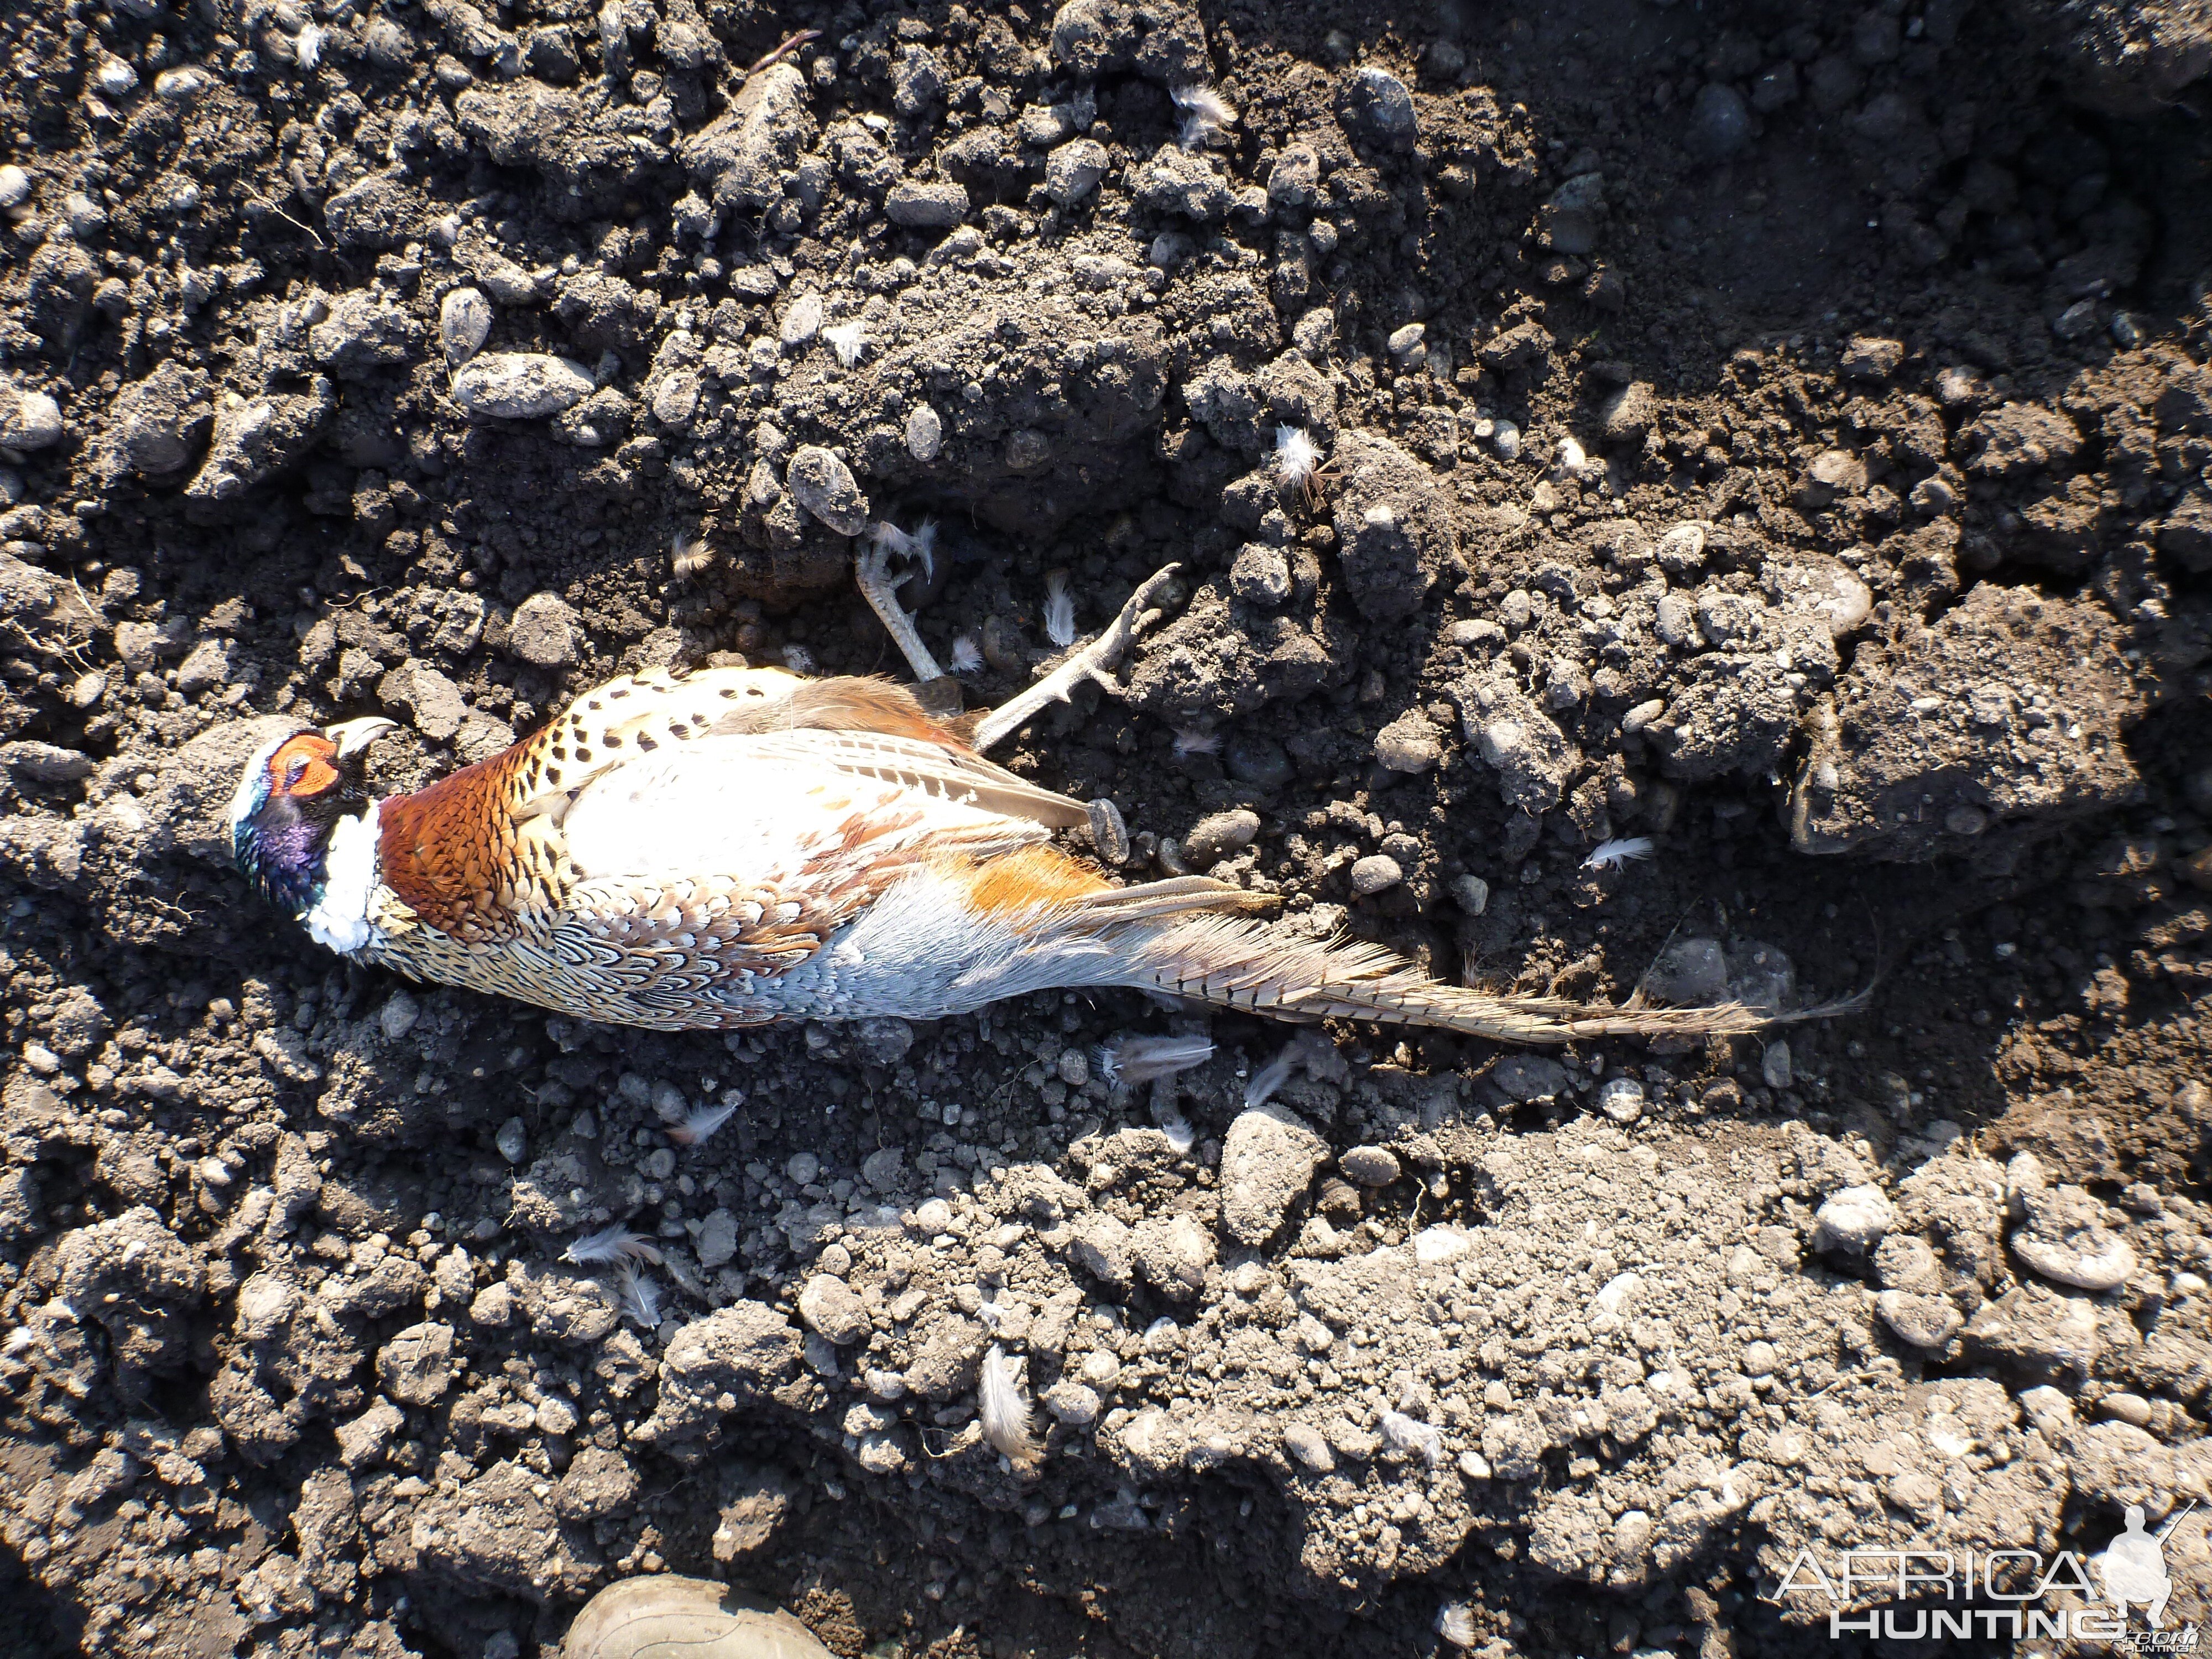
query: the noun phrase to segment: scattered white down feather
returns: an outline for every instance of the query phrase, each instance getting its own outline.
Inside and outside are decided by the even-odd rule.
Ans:
[[[1171,100],[1185,113],[1179,137],[1182,146],[1188,149],[1200,147],[1234,125],[1238,118],[1235,106],[1217,90],[1200,82],[1172,90]]]
[[[1117,1037],[1097,1049],[1096,1057],[1101,1076],[1110,1085],[1126,1082],[1133,1085],[1173,1075],[1205,1063],[1214,1054],[1214,1043],[1205,1036],[1131,1035]]]
[[[1386,1438],[1399,1450],[1419,1455],[1427,1468],[1433,1469],[1442,1465],[1445,1451],[1440,1429],[1397,1411],[1386,1411],[1382,1415],[1380,1425]]]
[[[1177,1113],[1157,1117],[1156,1125],[1172,1152],[1178,1156],[1188,1154],[1195,1144],[1196,1137],[1195,1129],[1188,1119]]]
[[[1279,487],[1304,489],[1316,475],[1321,461],[1319,447],[1306,429],[1288,424],[1276,427],[1275,466]]]
[[[680,1122],[667,1131],[671,1139],[684,1146],[701,1146],[729,1121],[738,1109],[733,1103],[718,1105],[701,1105],[691,1109]]]
[[[1443,1604],[1439,1609],[1435,1622],[1435,1632],[1447,1644],[1461,1649],[1470,1649],[1476,1644],[1480,1633],[1473,1607],[1467,1602],[1455,1601]]]
[[[1273,1060],[1253,1074],[1244,1089],[1243,1103],[1246,1109],[1255,1109],[1267,1103],[1289,1079],[1297,1061],[1300,1050],[1294,1042],[1285,1046]]]
[[[811,674],[815,670],[815,660],[810,650],[802,644],[793,643],[783,647],[781,655],[786,667],[792,672],[803,675]]]
[[[671,566],[678,577],[690,577],[706,568],[713,561],[713,551],[704,534],[696,528],[678,532],[672,541]]]
[[[605,1265],[641,1260],[658,1264],[663,1261],[661,1250],[651,1240],[617,1224],[600,1230],[572,1242],[562,1253],[562,1260],[579,1266]]]
[[[1583,862],[1583,869],[1596,871],[1615,868],[1626,863],[1650,859],[1654,854],[1655,843],[1650,836],[1610,839],[1595,847]]]
[[[633,1264],[625,1260],[617,1268],[617,1279],[622,1312],[647,1329],[657,1329],[660,1322],[659,1289],[654,1281],[640,1274]]]
[[[1041,1460],[1041,1452],[1032,1431],[1030,1407],[1019,1392],[1012,1364],[1002,1349],[995,1341],[987,1350],[981,1366],[978,1395],[981,1423],[985,1440],[1019,1470],[1030,1471]]]
[[[949,654],[949,672],[956,675],[973,674],[981,671],[983,665],[983,657],[976,642],[970,635],[962,635],[955,638]]]
[[[303,72],[313,70],[318,64],[326,31],[316,24],[310,22],[303,26],[292,42],[297,65]]]
[[[866,324],[858,319],[822,329],[820,337],[830,345],[841,366],[849,369],[859,362],[867,344]]]
[[[1186,759],[1197,756],[1218,754],[1223,747],[1219,732],[1200,728],[1176,728],[1174,734],[1173,754],[1177,759]]]
[[[909,537],[911,556],[921,563],[926,580],[934,580],[934,553],[939,534],[939,526],[933,518],[924,517]]]
[[[1047,595],[1043,622],[1048,638],[1055,647],[1065,647],[1073,645],[1076,637],[1075,605],[1068,573],[1063,568],[1048,573],[1046,579]]]

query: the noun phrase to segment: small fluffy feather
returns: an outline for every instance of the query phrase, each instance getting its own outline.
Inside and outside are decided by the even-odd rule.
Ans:
[[[1200,146],[1237,123],[1238,112],[1218,91],[1202,83],[1196,83],[1171,91],[1172,101],[1186,113],[1180,134],[1180,143],[1186,149]]]
[[[668,1131],[670,1139],[683,1146],[695,1146],[704,1143],[735,1114],[735,1104],[701,1105],[690,1110],[682,1121]]]
[[[983,659],[979,647],[972,637],[963,635],[955,638],[949,654],[949,672],[956,675],[966,675],[980,672],[983,665]]]
[[[579,1266],[603,1265],[639,1260],[658,1264],[663,1260],[661,1250],[647,1238],[617,1224],[574,1240],[562,1253],[562,1260]]]
[[[1255,1109],[1269,1101],[1289,1079],[1298,1058],[1297,1045],[1289,1044],[1272,1060],[1251,1077],[1244,1091],[1243,1103],[1246,1109]]]
[[[1101,1076],[1111,1085],[1124,1083],[1136,1084],[1170,1076],[1203,1064],[1213,1055],[1215,1045],[1205,1036],[1123,1036],[1101,1046],[1096,1054]]]
[[[680,578],[692,576],[707,568],[713,562],[714,553],[705,536],[696,530],[679,532],[674,539],[672,550],[672,565],[674,574]]]
[[[298,68],[304,71],[313,70],[319,63],[325,31],[316,24],[310,22],[302,27],[292,43]]]
[[[1647,860],[1654,854],[1655,844],[1651,837],[1638,836],[1631,838],[1608,840],[1597,846],[1584,860],[1583,868],[1594,871],[1613,869],[1630,861]]]
[[[841,367],[850,368],[859,362],[867,344],[866,324],[855,320],[822,329],[820,337],[831,346]]]
[[[1474,1648],[1480,1635],[1473,1607],[1466,1602],[1449,1602],[1439,1608],[1435,1622],[1436,1633],[1448,1644],[1461,1649]]]
[[[659,1290],[655,1282],[639,1274],[635,1267],[625,1260],[618,1267],[617,1275],[622,1312],[647,1329],[656,1329],[660,1322]]]
[[[1174,734],[1173,754],[1177,759],[1185,759],[1198,756],[1219,754],[1223,741],[1218,732],[1196,728],[1177,728]]]
[[[1399,1450],[1418,1454],[1428,1468],[1436,1468],[1443,1462],[1444,1449],[1441,1431],[1435,1426],[1395,1411],[1385,1411],[1380,1425],[1385,1437]]]
[[[993,1343],[987,1350],[981,1364],[978,1391],[980,1419],[985,1439],[1018,1469],[1027,1473],[1038,1466],[1042,1455],[1032,1431],[1030,1407],[1023,1398],[1015,1382],[1012,1367],[1000,1345]]]
[[[1188,1153],[1195,1144],[1195,1130],[1188,1120],[1178,1114],[1158,1118],[1156,1124],[1172,1151],[1179,1156]]]
[[[1048,638],[1055,647],[1065,647],[1073,645],[1076,637],[1075,607],[1068,573],[1062,568],[1048,573],[1046,579],[1047,597],[1043,623]]]
[[[921,562],[926,580],[934,580],[934,552],[939,533],[938,523],[932,518],[924,517],[909,537],[911,555]]]
[[[780,654],[786,666],[792,672],[803,675],[811,674],[815,671],[815,661],[810,650],[803,645],[795,643],[786,646]]]
[[[1318,467],[1320,454],[1317,445],[1304,428],[1287,424],[1276,427],[1275,459],[1279,482],[1286,486],[1302,484]]]

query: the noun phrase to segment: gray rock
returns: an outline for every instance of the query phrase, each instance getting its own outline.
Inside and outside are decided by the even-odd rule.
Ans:
[[[1224,768],[1232,778],[1264,790],[1279,789],[1290,782],[1296,772],[1283,746],[1263,733],[1241,731],[1232,734],[1224,753]]]
[[[972,208],[966,188],[957,182],[918,183],[908,181],[894,185],[885,198],[884,211],[893,223],[909,228],[948,228],[963,223]]]
[[[859,536],[866,526],[869,504],[844,461],[830,450],[816,446],[802,446],[793,453],[784,482],[800,507],[836,533],[848,537]]]
[[[1412,96],[1402,82],[1380,68],[1367,65],[1350,74],[1335,100],[1337,118],[1352,137],[1384,148],[1401,151],[1411,149],[1419,137],[1419,116]]]
[[[1261,828],[1259,816],[1247,808],[1208,816],[1194,825],[1182,843],[1186,860],[1194,870],[1202,870],[1250,844]]]
[[[469,711],[458,686],[447,677],[432,666],[411,658],[381,678],[376,690],[380,705],[405,714],[418,731],[434,741],[443,742],[456,735]]]
[[[718,206],[753,212],[776,203],[784,194],[784,182],[817,133],[803,76],[795,65],[784,61],[749,79],[722,115],[681,145],[684,161]]]
[[[1377,762],[1389,770],[1408,774],[1420,774],[1432,769],[1442,757],[1442,745],[1434,726],[1420,710],[1408,710],[1388,724],[1377,735],[1375,746]]]
[[[1443,504],[1447,495],[1428,468],[1387,438],[1357,430],[1340,436],[1331,461],[1340,480],[1334,488],[1334,526],[1338,538],[1338,556],[1354,607],[1370,622],[1397,622],[1418,610],[1435,579],[1457,550],[1453,520]]]
[[[1285,1449],[1296,1462],[1312,1474],[1326,1475],[1335,1468],[1334,1456],[1327,1439],[1319,1431],[1303,1422],[1293,1421],[1285,1426],[1282,1432]]]
[[[1103,1406],[1099,1393],[1085,1384],[1064,1377],[1042,1395],[1040,1401],[1054,1419],[1077,1430],[1086,1430],[1097,1422]]]
[[[1547,1056],[1530,1054],[1509,1054],[1491,1069],[1489,1079],[1515,1100],[1525,1102],[1551,1099],[1570,1091],[1571,1078],[1563,1065]]]
[[[507,649],[514,657],[538,666],[551,668],[571,665],[579,659],[576,612],[563,600],[550,592],[532,594],[515,608],[507,627]]]
[[[908,44],[893,71],[895,112],[908,121],[930,111],[942,96],[945,82],[942,67],[934,53],[920,44]]]
[[[943,429],[941,419],[933,407],[925,403],[918,404],[909,414],[905,426],[905,442],[909,453],[918,461],[927,463],[934,459],[941,450]]]
[[[1881,1321],[1904,1341],[1923,1350],[1940,1353],[1965,1323],[1958,1310],[1941,1297],[1886,1289],[1875,1297],[1875,1310]]]
[[[1863,1184],[1846,1188],[1828,1196],[1815,1214],[1814,1249],[1864,1255],[1875,1249],[1898,1224],[1898,1211],[1879,1187]]]
[[[1363,1186],[1378,1188],[1388,1186],[1401,1178],[1402,1171],[1398,1158],[1386,1148],[1371,1146],[1360,1146],[1349,1149],[1339,1157],[1339,1167],[1348,1179]]]
[[[1172,1301],[1191,1301],[1204,1288],[1207,1269],[1212,1266],[1217,1253],[1213,1235],[1189,1215],[1178,1213],[1148,1218],[1132,1231],[1133,1263],[1145,1279]]]
[[[1270,1106],[1242,1112],[1233,1120],[1224,1139],[1221,1164],[1222,1221],[1231,1237],[1241,1243],[1255,1247],[1266,1244],[1281,1227],[1288,1211],[1307,1190],[1328,1154],[1327,1143],[1284,1108]]]
[[[204,376],[173,359],[163,360],[148,377],[125,388],[116,399],[108,439],[114,461],[143,477],[162,477],[181,471],[207,437],[212,423],[212,408],[208,399]]]
[[[849,1346],[865,1340],[871,1333],[872,1324],[866,1308],[845,1280],[828,1273],[817,1273],[809,1278],[798,1297],[798,1306],[801,1319],[809,1328],[839,1346]]]
[[[1055,147],[1047,156],[1043,186],[1048,195],[1063,207],[1071,207],[1091,196],[1109,168],[1110,158],[1103,145],[1091,138],[1077,138]]]
[[[1752,115],[1744,97],[1731,86],[1709,82],[1697,94],[1684,134],[1685,145],[1695,158],[1713,164],[1738,155],[1748,145],[1752,136]]]
[[[1231,200],[1231,185],[1204,154],[1171,143],[1164,145],[1137,172],[1131,186],[1136,203],[1150,210],[1177,214],[1200,223],[1216,223],[1226,216]]]
[[[40,391],[24,391],[8,380],[0,380],[0,447],[26,452],[41,450],[58,442],[63,432],[62,413],[54,398]]]
[[[331,302],[328,317],[308,330],[308,350],[316,362],[342,379],[355,380],[375,373],[402,368],[414,358],[421,345],[421,327],[413,316],[386,298],[364,289],[343,293]]]
[[[1363,896],[1370,896],[1396,885],[1403,880],[1404,872],[1398,860],[1388,855],[1379,853],[1364,856],[1355,861],[1350,870],[1350,883],[1354,891]]]
[[[439,324],[440,340],[449,366],[457,368],[478,354],[488,337],[493,320],[492,307],[482,291],[471,287],[458,287],[448,293],[441,303]]]
[[[19,165],[10,164],[0,167],[0,210],[15,208],[30,199],[34,182],[27,171]]]
[[[1230,570],[1229,585],[1238,599],[1251,604],[1271,608],[1280,605],[1291,597],[1293,581],[1286,556],[1280,549],[1263,543],[1247,543],[1241,549]]]
[[[2069,1185],[2021,1195],[2027,1218],[2009,1238],[2012,1250],[2023,1262],[2045,1279],[2095,1293],[2107,1293],[2122,1286],[2134,1273],[2138,1261],[2130,1243],[2106,1226],[2105,1207],[2082,1188]]]
[[[491,352],[473,357],[454,374],[450,392],[453,403],[471,419],[534,419],[560,414],[584,400],[595,390],[592,374],[584,366],[571,360],[544,354]]]
[[[1705,1006],[1726,1000],[1729,986],[1729,969],[1725,951],[1717,940],[1693,938],[1678,941],[1662,954],[1646,977],[1645,988],[1656,1000],[1678,1006]]]
[[[1552,718],[1523,690],[1515,672],[1494,668],[1474,672],[1450,689],[1460,708],[1463,729],[1486,764],[1497,772],[1500,797],[1508,806],[1527,814],[1549,811],[1565,795],[1567,781],[1579,767],[1582,757]]]
[[[1601,1110],[1608,1117],[1618,1122],[1633,1122],[1642,1115],[1645,1104],[1646,1094],[1644,1084],[1632,1078],[1619,1077],[1607,1079],[1600,1089],[1598,1099]]]
[[[1480,876],[1464,873],[1453,878],[1451,890],[1455,902],[1465,915],[1470,917],[1478,917],[1486,913],[1490,896],[1490,884]]]
[[[430,1406],[441,1398],[453,1382],[454,1328],[443,1322],[423,1322],[399,1331],[377,1352],[376,1366],[380,1384],[387,1396],[404,1405]]]
[[[303,459],[318,440],[337,404],[335,389],[330,380],[319,376],[306,393],[243,398],[227,393],[216,409],[214,433],[208,456],[183,493],[188,499],[220,504],[234,501]]]

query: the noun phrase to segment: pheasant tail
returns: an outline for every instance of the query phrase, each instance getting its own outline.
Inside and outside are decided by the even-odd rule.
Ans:
[[[1697,1007],[1587,1006],[1550,999],[1492,995],[1438,982],[1381,946],[1358,942],[1294,939],[1251,921],[1218,915],[1188,919],[1137,936],[1126,983],[1279,1018],[1309,1019],[1346,1018],[1446,1030],[1497,1041],[1521,1043],[1562,1042],[1608,1037],[1735,1036],[1851,1011],[1864,997],[1781,1015],[1736,1003]]]

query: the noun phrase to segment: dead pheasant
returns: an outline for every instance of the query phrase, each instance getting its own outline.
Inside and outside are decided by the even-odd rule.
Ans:
[[[1435,981],[1380,947],[1300,939],[1249,919],[1267,901],[1225,883],[1194,876],[1119,888],[1049,843],[1054,830],[1119,819],[1021,779],[980,754],[1086,677],[1105,684],[1173,568],[1142,587],[1107,632],[1006,707],[970,721],[933,717],[914,691],[877,678],[805,678],[769,668],[637,674],[590,690],[537,735],[412,794],[373,799],[365,777],[367,746],[392,723],[374,718],[297,732],[253,757],[229,815],[236,860],[259,890],[331,950],[426,981],[489,992],[586,1018],[657,1030],[730,1028],[791,1018],[939,1018],[1038,989],[1120,985],[1298,1021],[1343,1017],[1413,1024],[1526,1043],[1612,1036],[1747,1033],[1771,1021],[1748,1006],[1613,1008],[1483,994]],[[879,552],[862,558],[861,586],[925,680],[937,671],[896,600]]]

